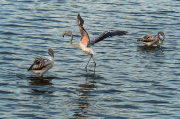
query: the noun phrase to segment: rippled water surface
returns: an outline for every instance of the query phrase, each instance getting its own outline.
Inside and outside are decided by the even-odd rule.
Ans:
[[[180,84],[179,80],[180,76],[180,44],[179,40],[180,24],[180,1],[176,0],[127,0],[121,1],[117,0],[91,1],[37,0],[2,0],[0,4],[0,70],[0,118],[73,118],[125,118],[139,118],[143,119],[148,118],[180,118]],[[85,21],[84,27],[92,39],[105,30],[119,30],[128,31],[128,35],[111,37],[104,40],[91,47],[98,53],[94,58],[97,65],[95,74],[93,74],[93,61],[91,61],[88,67],[88,72],[85,71],[85,67],[90,57],[80,50],[72,47],[69,43],[70,36],[66,35],[63,39],[62,34],[64,30],[71,30],[74,35],[74,39],[73,43],[77,44],[80,38],[80,31],[76,24],[76,19],[78,12]],[[37,56],[42,55],[50,58],[46,50],[51,47],[54,51],[55,57],[54,67],[46,73],[42,80],[37,75],[27,71],[27,70]],[[146,47],[142,44],[135,41],[140,38],[149,33],[156,35],[158,31],[163,31],[166,37],[162,46]]]

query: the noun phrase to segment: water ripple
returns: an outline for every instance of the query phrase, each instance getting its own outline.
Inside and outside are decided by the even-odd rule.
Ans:
[[[1,21],[0,26],[0,43],[0,60],[1,68],[0,73],[1,77],[0,90],[1,97],[0,106],[0,118],[81,118],[121,118],[125,119],[134,118],[179,118],[179,104],[180,92],[178,79],[180,75],[179,70],[180,54],[179,45],[179,18],[180,4],[178,0],[169,1],[171,0],[164,1],[160,0],[156,1],[119,1],[115,0],[109,1],[96,1],[92,0],[86,1],[71,1],[57,0],[53,1],[43,0],[10,0],[12,1],[4,0],[0,3],[1,8],[0,17]],[[98,53],[94,58],[96,62],[96,74],[93,73],[94,65],[92,60],[88,66],[88,72],[85,71],[85,67],[90,57],[78,49],[72,47],[69,43],[70,36],[62,37],[62,32],[66,30],[71,30],[74,35],[73,43],[77,45],[81,37],[79,29],[76,24],[76,18],[78,13],[80,13],[85,22],[84,27],[92,39],[105,30],[117,30],[128,31],[128,35],[111,37],[91,47]],[[27,72],[27,70],[34,60],[35,56],[42,55],[48,57],[47,49],[51,47],[54,51],[55,59],[54,67],[51,69],[41,78],[31,72]],[[166,38],[162,46],[157,46],[147,47],[140,43],[135,42],[140,38],[147,34],[157,35],[158,31],[164,31]]]

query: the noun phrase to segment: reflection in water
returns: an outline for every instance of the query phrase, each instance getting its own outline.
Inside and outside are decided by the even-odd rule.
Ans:
[[[138,46],[137,51],[140,51],[140,55],[144,58],[148,58],[156,60],[162,60],[160,59],[163,58],[164,58],[164,54],[163,51],[164,53],[164,48],[161,46]],[[158,58],[156,57],[160,57],[162,58]]]
[[[157,52],[163,52],[164,51],[162,46],[138,46],[137,50],[140,50],[148,52],[154,51]]]
[[[42,78],[36,77],[29,77],[28,79],[32,81],[28,83],[31,85],[35,85],[42,86],[52,86],[52,83],[50,81],[56,77],[40,77]]]
[[[48,86],[50,87],[54,84],[50,82],[51,80],[55,78],[56,77],[40,77],[42,78],[36,77],[27,77],[29,78],[26,78],[30,80],[29,85],[44,86]],[[35,89],[31,89],[31,92],[34,93],[46,93],[51,94],[54,92],[52,91],[41,90]]]
[[[86,83],[84,84],[79,84],[79,87],[76,89],[77,93],[76,93],[79,98],[78,97],[78,101],[77,108],[83,111],[83,112],[82,111],[80,115],[79,112],[73,112],[76,113],[72,116],[76,118],[81,117],[87,117],[83,115],[87,113],[87,111],[84,111],[87,108],[93,105],[89,103],[92,103],[89,101],[91,97],[90,98],[91,94],[91,91],[95,88],[97,87],[95,85],[96,81],[95,81],[98,77],[96,75],[92,74],[85,74],[87,75],[83,75],[83,77],[86,77]]]
[[[47,91],[34,89],[30,89],[32,90],[32,93],[40,93],[45,94],[43,93],[51,94],[55,91]]]
[[[148,60],[152,60],[151,61],[153,60],[153,62],[163,62],[162,58],[163,59],[165,59],[164,54],[164,48],[161,46],[138,46],[137,50],[139,54],[139,55]]]
[[[146,67],[146,71],[150,71],[149,72],[152,70],[150,70],[148,69],[158,69],[157,66],[159,67],[163,66],[164,62],[165,64],[164,59],[166,59],[166,56],[164,54],[164,48],[161,46],[140,46],[136,49],[138,49],[137,52],[138,50],[138,55],[143,59],[139,59],[138,62],[141,63],[141,66]],[[155,70],[153,70],[151,71],[154,72],[155,72]],[[157,70],[156,71],[157,73]]]
[[[164,53],[162,52],[164,52],[164,48],[161,46],[138,46],[137,51],[140,51],[140,55],[145,58],[147,58],[159,60],[160,59],[155,56],[162,56],[163,55],[164,57]]]

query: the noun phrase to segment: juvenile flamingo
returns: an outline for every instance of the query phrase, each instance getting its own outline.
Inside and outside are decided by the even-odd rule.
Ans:
[[[65,34],[70,34],[71,36],[70,42],[71,46],[76,47],[74,48],[79,48],[79,49],[84,51],[87,54],[91,56],[86,66],[85,67],[87,73],[87,67],[91,59],[93,59],[94,63],[94,74],[95,72],[96,63],[93,57],[96,53],[93,49],[90,48],[90,45],[93,45],[98,42],[110,36],[111,37],[116,35],[123,36],[121,35],[126,35],[127,32],[125,31],[117,31],[119,30],[113,31],[105,31],[103,32],[95,38],[91,40],[90,41],[89,36],[85,29],[83,27],[84,21],[78,13],[76,24],[78,25],[78,26],[80,30],[81,36],[81,38],[79,44],[77,45],[72,44],[73,34],[72,35],[71,31],[68,30],[64,31],[62,35],[63,35],[63,38]]]
[[[27,69],[27,71],[31,71],[35,74],[39,74],[39,77],[43,77],[43,74],[53,67],[54,61],[54,54],[52,49],[50,47],[47,51],[50,56],[51,56],[51,60],[48,59],[42,56],[39,57],[35,59],[34,63],[31,65],[29,69]]]
[[[148,46],[153,46],[151,45],[157,44],[158,46],[162,45],[163,41],[164,41],[165,37],[164,33],[161,31],[160,32],[159,31],[157,35],[158,37],[158,38],[155,36],[151,34],[148,34],[144,36],[144,37],[137,40],[137,42],[140,42]],[[161,39],[159,35],[163,36],[163,39]],[[160,44],[159,42],[159,38],[161,42]]]

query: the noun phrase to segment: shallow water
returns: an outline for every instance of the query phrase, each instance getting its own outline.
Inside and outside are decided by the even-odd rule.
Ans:
[[[3,0],[0,4],[0,20],[1,18],[0,27],[0,76],[1,74],[0,83],[0,118],[100,118],[158,118],[180,118],[180,86],[179,79],[180,75],[179,71],[180,63],[179,35],[180,3],[178,0],[163,0],[151,1],[134,0],[120,1],[116,0],[110,1],[73,1],[53,0],[49,1],[45,0]],[[78,43],[80,36],[79,29],[76,24],[76,19],[78,12],[85,21],[84,27],[92,39],[105,30],[117,30],[128,31],[128,35],[111,37],[91,47],[98,53],[94,58],[97,65],[95,74],[93,74],[93,61],[91,61],[88,67],[88,71],[86,74],[85,67],[90,56],[84,54],[81,50],[73,48],[69,43],[70,36],[66,35],[63,39],[62,34],[64,30],[71,30],[74,35],[74,44]],[[54,51],[55,57],[55,62],[54,67],[45,74],[43,80],[33,73],[27,71],[36,56],[41,55],[48,57],[47,49],[51,47]],[[162,46],[145,47],[142,43],[137,43],[136,40],[149,33],[156,35],[158,31],[163,31],[166,38]]]

